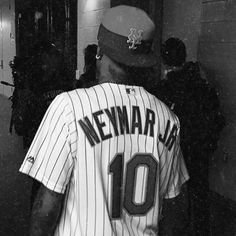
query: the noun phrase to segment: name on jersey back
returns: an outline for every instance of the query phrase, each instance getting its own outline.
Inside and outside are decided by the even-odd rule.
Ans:
[[[153,110],[146,108],[145,112],[141,113],[139,106],[132,106],[129,117],[126,105],[122,107],[116,106],[112,107],[96,111],[97,112],[92,113],[92,119],[89,119],[87,115],[78,121],[91,146],[93,146],[105,140],[112,138],[112,137],[127,134],[135,134],[144,135],[154,137],[154,126],[156,122],[156,118],[155,113]],[[159,134],[159,140],[167,146],[166,142],[172,146],[176,138],[177,132],[177,128],[175,124],[170,130],[170,121],[168,121],[163,135]],[[105,132],[105,129],[108,125],[113,127],[113,132]],[[97,130],[95,127],[96,124]]]

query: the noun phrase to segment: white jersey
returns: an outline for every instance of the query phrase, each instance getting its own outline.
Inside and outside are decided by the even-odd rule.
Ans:
[[[105,83],[86,89],[79,89],[57,96],[48,109],[22,165],[20,171],[38,180],[49,189],[66,195],[61,218],[55,232],[56,236],[116,236],[157,235],[162,199],[175,197],[179,193],[181,185],[189,178],[182,156],[179,144],[179,122],[176,116],[168,109],[166,105],[141,87]]]

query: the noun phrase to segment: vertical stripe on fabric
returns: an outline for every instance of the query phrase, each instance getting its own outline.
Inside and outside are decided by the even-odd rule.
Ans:
[[[120,137],[118,138],[117,136],[116,141],[117,139],[116,146],[116,153],[118,153],[119,148],[120,144],[119,146],[120,141],[118,141],[122,138]],[[112,92],[114,101],[114,105],[116,106],[116,101],[115,97],[114,92],[111,86],[109,85]],[[123,226],[124,223],[122,219],[121,223],[122,229],[122,236],[123,236],[124,232],[124,224]],[[124,147],[124,143],[123,146],[123,152],[125,150]],[[124,136],[124,141],[125,139],[125,134]],[[116,117],[117,119],[119,118],[117,117]],[[122,103],[123,105],[123,100]],[[117,86],[118,88],[118,85]]]
[[[75,233],[77,232],[77,228],[79,224],[80,226],[80,230],[82,230],[81,226],[80,205],[81,204],[80,201],[80,192],[78,189],[78,196],[77,194],[78,200],[78,213],[77,220],[75,228]],[[77,137],[76,142],[78,143],[80,139],[79,137],[79,133],[78,126],[76,119],[76,114],[74,105],[71,97],[69,95],[71,102],[71,104],[73,108],[75,123],[77,133]],[[82,116],[84,116],[84,109],[82,103],[82,101],[78,93],[78,90],[75,90],[75,94],[79,101],[80,105],[79,107],[81,108],[82,112]],[[77,189],[79,185],[80,186],[80,180],[79,176],[77,180],[78,182],[76,187]],[[77,161],[78,169],[78,171],[80,166],[79,161]],[[80,173],[77,173],[77,177],[78,175]],[[81,147],[76,147],[79,148]],[[76,157],[79,158],[81,157]],[[86,143],[86,140],[85,141]],[[77,150],[76,151],[77,153]]]
[[[132,108],[133,104],[132,106],[131,96],[130,96],[126,93],[127,98],[128,98],[130,110],[130,125],[132,122]],[[131,159],[133,151],[133,146],[132,135],[130,132],[130,138],[131,146],[129,159]],[[132,231],[133,235],[135,235],[134,230],[132,226],[133,218],[133,216],[130,216],[130,227]],[[130,87],[133,89],[133,86],[127,86]]]
[[[80,96],[77,89],[76,91],[75,89],[77,97],[80,103],[80,105],[82,112],[82,117],[84,117],[85,112],[84,110],[82,98]],[[79,225],[81,221],[80,215],[78,215],[78,220],[77,219],[76,229],[78,226],[78,222],[79,220]],[[78,192],[78,202],[80,205],[80,189]],[[86,206],[88,203],[88,194],[86,191]],[[87,222],[88,214],[89,213],[86,213],[85,220]],[[85,180],[87,184],[87,177],[88,179],[87,175],[85,176],[86,180]],[[74,122],[76,122],[76,127],[78,131],[77,121]],[[73,104],[73,109],[75,113],[75,109]],[[79,131],[77,132],[78,134],[78,138],[79,136]],[[84,137],[85,141],[85,146],[86,144],[86,140]],[[78,176],[78,181],[80,181],[80,179]],[[76,118],[76,112],[75,114],[75,120]],[[71,100],[72,104],[74,103]],[[85,151],[86,153],[86,149],[85,147]],[[86,227],[86,231],[87,233],[87,229]],[[79,182],[78,185],[80,186]],[[79,142],[79,137],[78,140]],[[86,225],[87,228],[87,223]],[[79,146],[78,148],[80,148]],[[82,204],[84,204],[83,202]],[[85,137],[85,134],[84,135]],[[79,164],[79,161],[78,162]],[[79,169],[79,166],[78,167]]]
[[[107,185],[107,190],[106,194],[107,198],[107,203],[108,203],[110,198],[109,197],[109,190],[110,192],[109,184],[109,180],[108,178]],[[109,138],[109,149],[108,154],[109,154],[108,158],[108,162],[110,165],[111,151],[111,141]],[[108,104],[108,99],[106,95],[106,93],[102,85],[100,85],[102,90],[103,90],[104,95],[106,100],[106,105],[107,109],[109,107]],[[103,224],[104,229],[103,227],[103,232],[104,232],[106,221],[105,223],[105,218]],[[109,130],[111,133],[110,122],[109,124]],[[112,231],[112,236],[113,234],[113,229]],[[110,85],[110,89],[112,90],[111,87]],[[105,209],[105,206],[102,208]],[[101,160],[102,162],[102,157]],[[101,166],[100,168],[102,168]]]
[[[121,104],[123,108],[124,104],[124,99],[123,101],[124,96],[122,94],[121,89],[119,85],[117,85],[119,93],[121,100]],[[126,150],[125,146],[126,144],[126,136],[124,133],[124,137],[123,150]],[[126,224],[126,227],[129,232],[127,221],[126,223],[126,214],[124,214],[124,224]],[[122,232],[122,236],[123,234],[124,228],[123,226]]]

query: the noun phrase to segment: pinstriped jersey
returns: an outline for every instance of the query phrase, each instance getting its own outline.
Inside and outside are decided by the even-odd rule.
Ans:
[[[22,165],[20,171],[38,180],[49,189],[59,193],[65,193],[65,201],[59,223],[55,231],[56,236],[111,236],[158,235],[158,223],[163,198],[172,198],[178,195],[181,186],[189,177],[182,156],[179,144],[179,122],[177,117],[168,109],[166,105],[149,93],[142,87],[109,83],[105,83],[86,89],[79,89],[57,96],[50,106],[45,115]]]

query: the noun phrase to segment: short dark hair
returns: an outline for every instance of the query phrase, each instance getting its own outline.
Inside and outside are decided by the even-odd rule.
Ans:
[[[184,62],[185,64],[186,58],[186,49],[185,45],[182,40],[181,40],[177,38],[170,38],[164,42],[162,46],[161,53],[163,61],[164,64],[170,66],[179,66],[183,65]]]

